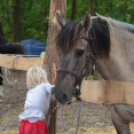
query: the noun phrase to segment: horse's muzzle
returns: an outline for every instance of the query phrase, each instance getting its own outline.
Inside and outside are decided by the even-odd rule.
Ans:
[[[58,93],[54,91],[54,95],[56,99],[59,103],[64,104],[70,101],[71,101],[72,95],[73,94],[69,94],[65,92],[60,93],[62,92],[60,92]]]

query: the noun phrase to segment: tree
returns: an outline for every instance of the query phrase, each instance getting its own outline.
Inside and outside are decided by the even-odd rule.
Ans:
[[[4,36],[4,33],[2,27],[2,23],[0,21],[0,36]]]
[[[76,4],[76,0],[72,0],[72,9],[71,16],[71,20],[74,20],[75,16],[75,12]]]
[[[94,8],[93,5],[93,1],[92,0],[88,0],[89,10],[91,16],[95,16]],[[96,80],[100,79],[99,78],[99,75],[97,71],[95,69],[94,71],[94,75],[93,79]]]
[[[90,12],[91,16],[95,16],[95,14],[93,6],[93,1],[92,0],[88,0],[89,10],[89,14]]]
[[[66,8],[67,16],[67,20],[81,21],[86,11],[89,11],[92,16],[92,11],[89,10],[93,7],[94,11],[101,15],[110,17],[118,20],[127,22],[128,23],[134,24],[133,9],[134,9],[133,0],[111,0],[113,1],[107,0],[91,0],[67,0],[67,10]],[[21,9],[21,22],[23,27],[22,31],[23,39],[32,38],[40,41],[45,42],[47,41],[48,21],[47,22],[48,19],[50,0],[18,0],[20,1]],[[0,9],[0,20],[4,34],[5,38],[9,41],[7,42],[12,42],[13,40],[13,25],[15,25],[13,20],[13,16],[12,14],[14,9],[13,8],[14,2],[15,4],[17,0],[1,0]],[[17,22],[18,21],[14,22],[17,23]]]
[[[48,27],[48,23],[47,19],[48,21],[49,11],[49,6],[47,6],[51,4],[50,3],[48,0],[45,0],[45,5],[46,3],[45,10],[44,7],[42,8],[44,9],[42,14],[43,14],[43,18],[44,18],[42,22],[42,32],[43,30],[46,36],[47,36]]]
[[[13,5],[13,11],[12,15],[13,21],[13,42],[21,41],[22,39],[22,32],[21,17],[20,2],[20,0],[14,0]]]

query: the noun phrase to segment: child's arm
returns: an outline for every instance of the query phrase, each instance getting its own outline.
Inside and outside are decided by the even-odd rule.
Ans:
[[[56,100],[53,94],[51,96],[51,101],[55,101]]]
[[[53,101],[55,101],[55,96],[54,98],[53,92],[55,85],[53,85],[49,84],[48,86],[47,84],[46,91],[47,93],[51,95],[51,96],[50,100]]]
[[[55,98],[53,94],[53,91],[55,87],[55,85],[50,85],[46,88],[46,92],[50,94],[51,94],[51,101],[55,101]]]
[[[52,94],[53,90],[55,86],[56,85],[53,85],[49,84],[46,88],[46,92],[50,94]]]

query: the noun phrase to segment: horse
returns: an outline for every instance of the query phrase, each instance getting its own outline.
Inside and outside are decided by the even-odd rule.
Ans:
[[[4,37],[0,36],[0,53],[3,54],[24,54],[23,49],[22,50],[21,46],[17,45],[13,45],[11,44],[7,45],[6,43],[6,39]],[[3,86],[2,81],[3,79],[0,75],[0,95],[3,95],[3,89],[2,84]],[[0,66],[0,73],[2,76],[2,71]]]
[[[59,67],[57,70],[57,75],[55,87],[54,91],[54,95],[56,99],[59,103],[64,104],[70,101],[76,88],[76,86],[81,84],[82,78],[88,75],[92,72],[93,66],[95,66],[95,68],[100,74],[104,80],[127,81],[134,82],[134,27],[132,24],[128,24],[120,21],[115,20],[109,17],[106,17],[99,15],[91,17],[87,12],[81,22],[76,22],[72,21],[68,22],[56,13],[57,24],[60,29],[55,39],[56,46],[57,52],[59,56]],[[116,104],[114,105],[106,106],[110,111],[113,124],[118,134],[130,134],[129,125],[130,122],[134,122],[134,106],[127,104]]]

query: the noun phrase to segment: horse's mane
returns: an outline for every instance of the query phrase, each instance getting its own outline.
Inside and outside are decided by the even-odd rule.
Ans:
[[[109,24],[107,20],[102,18],[99,16],[95,17],[93,17],[92,20],[92,26],[90,30],[89,31],[89,37],[91,33],[91,35],[94,39],[95,43],[94,42],[96,50],[96,51],[98,55],[102,58],[106,58],[105,59],[109,58],[110,48],[110,29]]]
[[[110,47],[110,34],[108,22],[100,17],[96,17],[92,19],[92,26],[90,30],[89,31],[89,36],[92,36],[95,40],[95,46],[96,50],[101,57],[103,58],[107,58],[109,57]],[[77,22],[68,22],[59,32],[56,37],[56,47],[64,52],[66,52],[70,50],[74,47],[74,41],[77,41],[79,37],[79,35],[82,29],[81,24]]]
[[[58,33],[56,37],[56,45],[58,48],[59,49],[60,49],[64,52],[66,52],[72,49],[73,45],[73,40],[75,37],[75,32],[77,27],[79,23],[77,22],[70,21],[72,22],[68,22]]]

